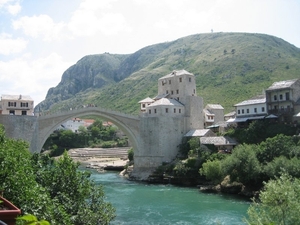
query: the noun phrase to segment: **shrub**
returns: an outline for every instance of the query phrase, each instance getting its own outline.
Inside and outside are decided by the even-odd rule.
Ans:
[[[223,179],[224,175],[222,171],[221,162],[222,161],[218,160],[211,161],[210,160],[204,163],[203,163],[202,167],[199,171],[200,174],[205,176],[206,178],[207,179],[212,181],[216,184],[220,183]]]
[[[131,161],[133,161],[134,157],[134,153],[133,148],[130,148],[128,151],[128,159]]]
[[[252,204],[249,208],[247,213],[249,217],[246,221],[249,225],[266,224],[287,225],[291,225],[300,224],[299,209],[300,211],[300,179],[294,178],[284,172],[279,178],[270,181],[264,184],[264,190],[260,194],[259,201],[253,200]]]

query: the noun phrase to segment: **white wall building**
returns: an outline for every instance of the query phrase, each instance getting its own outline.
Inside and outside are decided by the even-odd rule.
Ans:
[[[243,101],[234,105],[235,106],[236,118],[227,120],[227,122],[245,122],[249,120],[253,120],[262,119],[266,117],[267,115],[267,110],[266,99],[265,95],[260,95],[247,100]]]
[[[33,116],[34,114],[34,103],[33,99],[29,96],[25,95],[2,95],[0,103],[0,114],[7,115],[26,115]]]
[[[80,126],[85,126],[85,124],[84,120],[83,120],[79,118],[74,118],[71,120],[69,120],[62,124],[61,127],[64,129],[71,130],[76,133],[76,131],[77,133]]]

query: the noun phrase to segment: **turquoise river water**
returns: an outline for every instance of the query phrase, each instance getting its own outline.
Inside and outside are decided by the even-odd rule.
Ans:
[[[111,224],[116,225],[166,225],[170,224],[175,225],[192,225],[196,224],[203,225],[236,225],[245,224],[242,219],[247,216],[247,212],[250,202],[231,195],[201,193],[197,188],[189,188],[170,185],[155,185],[130,181],[113,172],[99,173],[96,172],[91,175],[97,184],[101,184],[104,188],[106,200],[112,203],[116,210],[117,215],[115,219]]]

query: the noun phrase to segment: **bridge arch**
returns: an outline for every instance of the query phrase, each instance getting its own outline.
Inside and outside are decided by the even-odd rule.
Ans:
[[[109,110],[98,108],[100,107],[88,107],[86,108],[72,110],[55,114],[42,116],[38,117],[38,122],[39,126],[38,133],[39,131],[38,138],[37,151],[40,152],[44,144],[53,131],[63,123],[73,118],[78,117],[93,115],[97,116],[111,122],[117,126],[121,130],[125,133],[128,138],[130,143],[136,151],[139,146],[139,117],[126,114]]]

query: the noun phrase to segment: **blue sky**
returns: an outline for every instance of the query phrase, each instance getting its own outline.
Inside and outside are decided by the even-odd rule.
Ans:
[[[0,94],[15,94],[30,95],[34,100],[36,104],[45,99],[48,89],[54,87],[60,82],[63,72],[85,55],[107,53],[125,54],[132,53],[148,45],[175,40],[181,37],[199,33],[222,32],[240,32],[269,34],[283,39],[299,48],[300,44],[300,0],[148,0],[14,0],[0,0]]]

